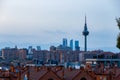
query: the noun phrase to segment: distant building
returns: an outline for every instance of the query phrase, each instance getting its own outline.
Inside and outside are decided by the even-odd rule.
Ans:
[[[63,38],[63,46],[67,47],[68,46],[67,43],[67,39],[65,38]]]
[[[70,40],[70,47],[73,51],[73,40]]]
[[[37,50],[40,51],[41,49],[41,47],[39,46],[37,46]]]
[[[2,57],[3,59],[12,61],[13,60],[23,60],[27,58],[28,49],[27,51],[27,49],[23,49],[11,48],[5,48],[3,49],[2,50]]]
[[[79,52],[80,49],[79,45],[79,41],[75,41],[75,50],[78,50]]]
[[[39,50],[33,50],[33,60],[35,60],[37,64],[38,63],[42,63],[40,62],[45,63],[47,62],[49,58],[49,54],[50,52],[46,50],[42,50],[38,51]]]
[[[33,50],[32,46],[29,46],[28,50],[27,59],[31,59],[29,60],[33,59],[33,51],[31,50]]]
[[[60,45],[56,47],[56,50],[60,50],[69,51],[73,50],[71,48],[67,46]]]
[[[79,61],[83,62],[81,61],[86,62],[86,65],[88,63],[92,65],[100,65],[101,63],[108,67],[116,66],[120,67],[120,58],[117,56],[120,54],[115,54],[111,52],[104,52],[100,51],[102,52],[96,51],[97,52],[92,51],[90,52],[83,52],[79,54]]]
[[[2,51],[0,51],[0,57],[2,57]]]
[[[18,50],[19,56],[19,60],[25,60],[27,58],[28,50],[24,48],[25,49],[20,49]]]
[[[19,59],[19,55],[18,50],[17,48],[6,48],[2,49],[2,58],[10,61],[12,60],[16,60]]]
[[[50,51],[56,51],[56,47],[54,46],[50,46]]]

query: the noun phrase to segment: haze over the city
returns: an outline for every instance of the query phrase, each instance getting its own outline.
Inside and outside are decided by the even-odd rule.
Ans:
[[[80,41],[80,44],[81,50],[84,50],[84,37],[82,34],[82,32],[84,28],[85,18],[85,13],[87,17],[87,26],[90,33],[88,37],[88,50],[96,50],[101,49],[106,51],[119,52],[119,49],[116,48],[116,42],[117,36],[119,32],[116,21],[115,19],[119,17],[120,17],[120,13],[119,6],[120,0],[0,0],[0,48],[9,47],[13,47],[16,45],[19,47],[27,47],[31,45],[34,46],[41,46],[42,49],[48,49],[50,45],[54,45],[56,46],[62,43],[62,38],[67,38],[69,42],[70,38],[71,39]]]

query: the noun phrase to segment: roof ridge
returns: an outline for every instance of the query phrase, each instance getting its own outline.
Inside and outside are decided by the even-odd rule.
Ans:
[[[50,70],[47,71],[43,76],[39,78],[39,80],[43,78],[44,76],[50,72],[53,72],[55,76],[56,75],[60,80],[62,80],[60,76],[58,76],[55,72],[50,69]]]

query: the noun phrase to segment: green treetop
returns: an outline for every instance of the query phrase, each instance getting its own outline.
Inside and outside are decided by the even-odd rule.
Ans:
[[[119,48],[120,50],[120,32],[119,33],[117,40],[117,46],[116,44],[117,48]],[[117,18],[116,21],[117,21],[117,25],[118,25],[120,31],[120,29],[120,18]]]

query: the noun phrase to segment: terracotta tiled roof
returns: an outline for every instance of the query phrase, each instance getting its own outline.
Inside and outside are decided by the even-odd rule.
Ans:
[[[72,80],[75,76],[76,75],[81,71],[78,69],[68,70],[70,69],[64,69],[64,79],[67,80]],[[57,73],[61,78],[62,76],[62,70],[58,72]]]
[[[95,80],[95,72],[94,74],[91,70],[91,72],[83,70],[79,70],[81,71],[76,75],[74,76],[73,80],[78,77],[80,77],[81,74],[83,74],[85,75],[81,77],[88,77],[92,79],[93,80]]]
[[[46,77],[47,74],[52,74],[52,76],[47,76],[49,78],[56,77],[60,80],[62,80],[62,77],[58,76],[54,71],[51,70],[53,69],[48,69],[50,70],[46,70],[48,71],[42,76],[38,79],[35,80],[44,80],[44,77]]]
[[[18,72],[13,72],[16,70],[11,70],[11,72],[6,71],[5,73],[5,71],[1,71],[0,74],[0,76],[5,76],[6,74],[6,77],[10,78],[12,75],[12,77],[16,79],[13,79],[11,80],[16,80],[17,77],[18,78],[20,79],[17,80],[23,80],[25,75],[28,75],[26,76],[30,79],[28,80],[48,80],[49,78],[53,78],[55,80],[77,80],[82,78],[83,77],[87,78],[89,80],[88,78],[90,78],[90,80],[95,80],[96,76],[105,76],[110,77],[112,71],[113,76],[115,77],[114,80],[120,80],[120,68],[115,67],[106,69],[106,71],[99,73],[95,73],[95,71],[90,70],[82,68],[80,69],[64,68],[65,67],[55,66],[54,67],[46,66],[48,67],[44,66],[38,67],[32,66],[34,67],[21,67],[15,68],[19,70]],[[20,71],[21,73],[20,78],[19,76],[18,74]],[[97,68],[97,70],[101,70],[101,68]]]
[[[47,74],[47,70],[40,70],[38,71],[34,69],[36,68],[32,67],[28,70],[30,70],[30,80],[39,80],[39,78],[41,78],[46,72]]]

